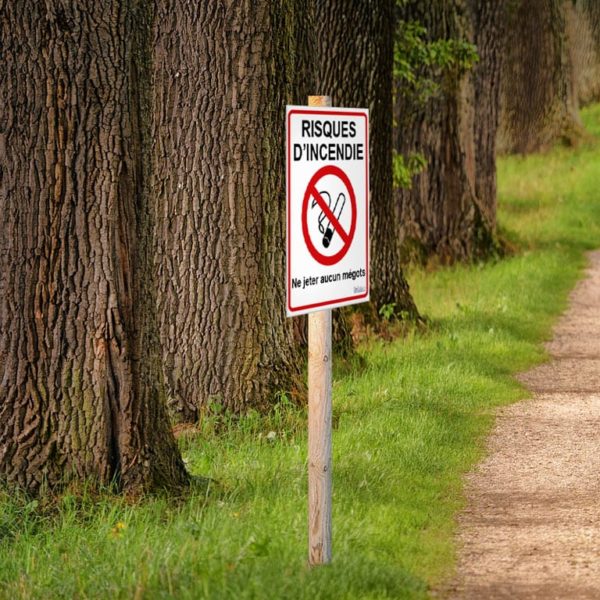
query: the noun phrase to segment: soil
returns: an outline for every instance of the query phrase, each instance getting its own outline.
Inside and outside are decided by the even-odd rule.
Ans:
[[[459,559],[456,579],[439,596],[458,599],[600,599],[600,251],[591,254],[586,278],[578,284],[571,296],[570,307],[554,330],[554,339],[547,345],[553,360],[519,377],[533,394],[533,398],[501,409],[489,440],[487,457],[467,478],[467,507],[459,519]]]

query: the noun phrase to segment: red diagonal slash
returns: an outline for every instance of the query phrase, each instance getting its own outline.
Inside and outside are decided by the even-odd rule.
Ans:
[[[344,258],[352,245],[357,223],[357,210],[356,199],[352,184],[346,173],[336,165],[324,165],[313,175],[306,188],[302,202],[301,223],[303,237],[308,251],[314,260],[325,266],[333,266]],[[345,242],[336,254],[330,255],[322,254],[314,244],[308,226],[308,215],[311,203],[311,198],[320,206],[325,216],[329,217],[331,225]],[[350,204],[350,231],[345,231],[342,226],[316,188],[320,179],[331,174],[341,180],[347,191]]]
[[[349,244],[350,240],[349,236],[331,210],[329,206],[314,186],[310,190],[311,195],[313,196],[335,230],[340,236],[345,244]]]

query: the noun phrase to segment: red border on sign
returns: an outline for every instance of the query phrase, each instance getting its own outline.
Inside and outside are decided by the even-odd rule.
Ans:
[[[302,209],[302,230],[306,245],[312,257],[319,263],[327,266],[331,266],[342,260],[348,251],[355,233],[357,217],[357,210],[356,199],[353,187],[348,177],[341,168],[334,165],[326,165],[319,169],[313,176],[309,182],[303,198]],[[317,181],[328,175],[331,175],[339,178],[347,189],[352,210],[351,224],[349,232],[337,231],[337,227],[334,227],[340,237],[347,237],[341,250],[335,254],[330,256],[321,254],[315,247],[309,234],[307,221],[308,217],[309,203],[311,196],[319,195],[320,202],[324,202],[316,189]],[[329,216],[332,226],[336,222],[341,230],[342,228],[329,209]]]
[[[368,297],[370,288],[369,271],[370,264],[369,255],[369,144],[368,115],[362,112],[327,110],[316,110],[308,109],[293,109],[289,111],[287,118],[287,196],[286,200],[287,208],[287,255],[286,259],[287,273],[287,306],[290,313],[328,306],[342,302],[357,300]],[[365,136],[366,146],[365,151],[366,191],[365,195],[366,209],[366,237],[365,241],[366,257],[366,274],[367,284],[365,293],[332,300],[295,307],[291,307],[291,276],[290,251],[291,213],[289,204],[291,184],[291,163],[290,158],[291,152],[290,125],[291,117],[295,114],[347,116],[363,117],[365,121]]]

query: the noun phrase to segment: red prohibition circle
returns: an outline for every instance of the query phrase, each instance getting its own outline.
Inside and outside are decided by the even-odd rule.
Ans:
[[[338,167],[333,165],[327,165],[318,170],[310,180],[304,195],[302,210],[302,230],[306,245],[312,257],[322,265],[329,266],[336,264],[345,256],[351,245],[356,230],[357,212],[356,199],[353,187],[346,173]],[[313,195],[321,208],[325,211],[333,227],[344,242],[344,246],[335,254],[328,256],[319,252],[313,243],[308,230],[308,212],[310,199]],[[351,204],[352,213],[350,231],[346,233],[323,200],[316,188],[318,181],[328,175],[337,176],[347,188]]]

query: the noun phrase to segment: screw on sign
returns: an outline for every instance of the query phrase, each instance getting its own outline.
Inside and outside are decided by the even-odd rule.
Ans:
[[[368,111],[364,109],[348,109],[332,108],[329,97],[310,96],[309,107],[288,106],[286,112],[287,138],[287,264],[286,308],[288,316],[308,314],[308,531],[309,565],[329,564],[332,557],[332,377],[331,340],[332,308],[369,301],[368,154]]]
[[[302,212],[302,227],[304,239],[309,252],[316,261],[323,265],[330,266],[339,262],[347,253],[353,241],[357,221],[356,198],[352,185],[346,174],[338,166],[328,165],[318,170],[310,181],[304,196]],[[321,212],[318,221],[318,229],[322,236],[321,245],[325,248],[329,248],[335,234],[342,240],[342,247],[332,255],[325,255],[318,249],[318,245],[313,242],[308,222],[309,209],[320,208]],[[331,196],[327,191],[318,192],[319,182],[329,174],[340,179],[348,193],[340,192],[333,206]],[[341,223],[340,218],[348,203],[351,217],[351,223],[348,232]]]

